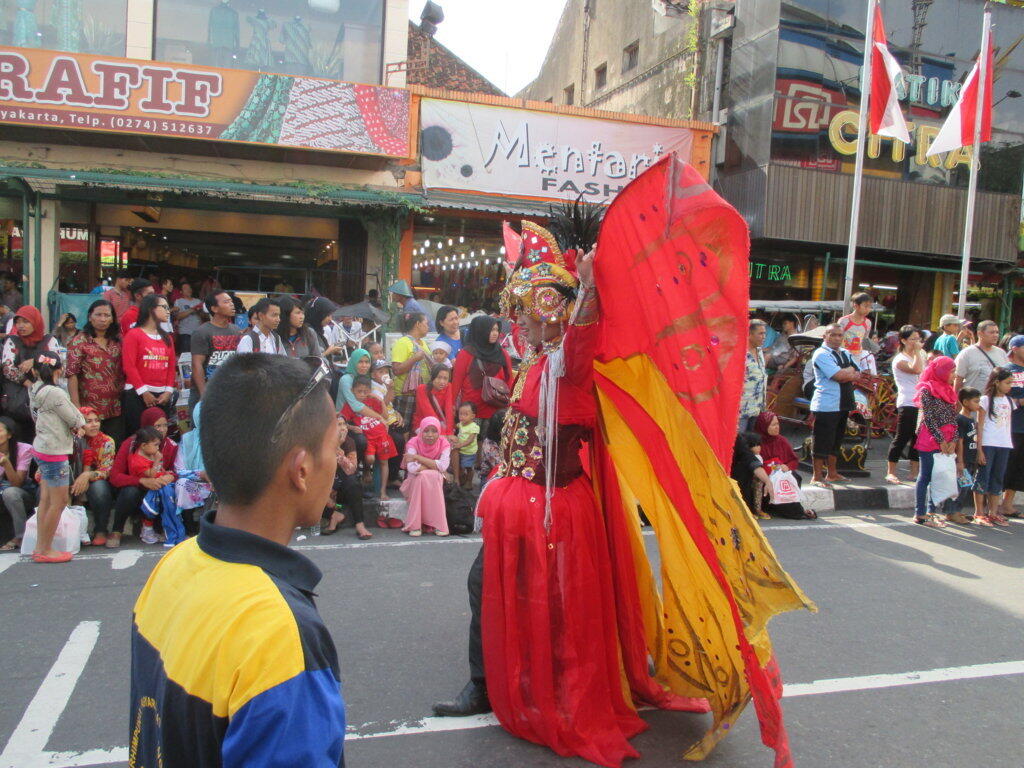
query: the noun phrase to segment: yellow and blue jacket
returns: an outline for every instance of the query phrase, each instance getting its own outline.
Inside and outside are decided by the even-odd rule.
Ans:
[[[216,525],[211,514],[203,522],[199,536],[174,547],[156,566],[135,605],[132,635],[131,706],[129,766],[158,766],[178,768],[289,766],[312,768],[344,766],[345,711],[341,693],[336,649],[312,599],[322,573],[310,560],[291,549],[250,533]]]

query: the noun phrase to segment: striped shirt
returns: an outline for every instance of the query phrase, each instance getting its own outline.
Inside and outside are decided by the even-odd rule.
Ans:
[[[129,764],[173,768],[292,766],[307,768],[342,767],[345,721],[336,650],[312,598],[322,573],[303,555],[254,534],[214,524],[212,512],[204,519],[200,535],[175,547],[158,563],[137,601],[133,617]]]

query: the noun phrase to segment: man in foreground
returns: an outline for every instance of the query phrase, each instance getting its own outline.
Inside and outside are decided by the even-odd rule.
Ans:
[[[334,480],[338,436],[332,401],[327,393],[330,367],[315,358],[316,370],[304,361],[258,353],[235,356],[223,364],[205,391],[201,444],[206,471],[220,498],[219,508],[205,517],[199,535],[170,550],[153,571],[135,606],[133,625],[129,765],[191,768],[205,766],[300,766],[310,768],[344,765],[343,746],[345,716],[335,647],[312,599],[322,573],[310,560],[286,547],[296,526],[317,525]],[[237,459],[239,445],[247,446],[244,462]]]

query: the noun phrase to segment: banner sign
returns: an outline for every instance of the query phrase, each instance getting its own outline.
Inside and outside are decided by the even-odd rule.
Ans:
[[[575,198],[581,194],[590,202],[608,202],[630,181],[668,153],[675,151],[682,160],[689,163],[693,139],[689,128],[659,126],[424,98],[421,103],[421,150],[424,187],[546,199]]]
[[[409,156],[409,93],[405,90],[319,79],[185,65],[0,46],[0,122],[59,128],[144,134],[272,145],[400,157]]]

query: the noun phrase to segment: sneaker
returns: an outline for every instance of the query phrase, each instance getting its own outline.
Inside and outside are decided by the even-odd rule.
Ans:
[[[155,544],[159,543],[159,538],[153,526],[143,526],[139,536],[139,537],[142,542],[146,544]]]

